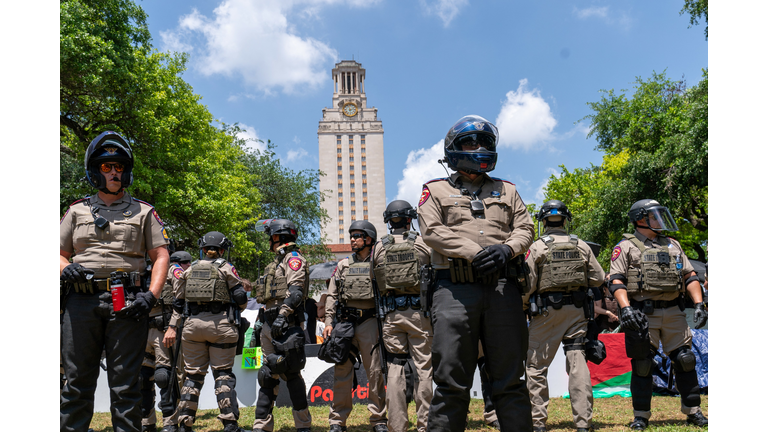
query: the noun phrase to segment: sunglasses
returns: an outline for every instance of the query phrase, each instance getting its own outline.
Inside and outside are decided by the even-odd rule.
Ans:
[[[351,234],[350,237],[352,239],[364,238],[365,236],[365,234],[355,233],[356,234]]]
[[[101,163],[100,168],[101,172],[105,173],[109,173],[114,168],[118,173],[122,173],[123,172],[125,168],[124,164],[120,163]]]
[[[470,150],[475,150],[482,147],[490,151],[495,151],[495,140],[489,136],[484,134],[470,134],[458,137],[454,143],[457,149]],[[462,148],[464,147],[469,147],[466,149]]]

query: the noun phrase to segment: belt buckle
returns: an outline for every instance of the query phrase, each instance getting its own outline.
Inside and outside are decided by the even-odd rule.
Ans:
[[[647,315],[655,313],[654,312],[654,304],[653,300],[644,300],[642,303],[642,312]]]
[[[363,314],[363,310],[361,309],[356,309],[356,314],[358,318],[362,318]]]

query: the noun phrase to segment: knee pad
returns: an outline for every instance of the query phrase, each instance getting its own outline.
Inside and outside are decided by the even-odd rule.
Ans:
[[[562,339],[562,345],[564,353],[573,350],[577,350],[584,351],[585,347],[586,337],[578,337],[580,338]]]
[[[294,410],[300,411],[308,407],[306,395],[306,386],[300,374],[298,374],[285,382],[289,391],[289,394]]]
[[[262,365],[258,373],[258,382],[261,388],[267,389],[271,389],[279,385],[279,379],[273,378],[272,376],[273,372],[271,371],[270,367],[266,365]]]
[[[632,372],[641,377],[646,377],[650,376],[653,370],[655,363],[652,358],[647,358],[643,359],[631,359]]]
[[[154,378],[155,382],[159,388],[163,389],[167,388],[171,380],[170,375],[170,369],[165,367],[159,367],[155,369]]]
[[[695,355],[691,349],[687,346],[682,346],[671,352],[669,357],[672,361],[674,369],[679,372],[690,372],[695,370],[696,360]]]

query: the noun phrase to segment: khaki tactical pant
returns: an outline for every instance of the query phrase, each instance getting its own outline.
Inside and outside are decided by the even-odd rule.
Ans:
[[[271,328],[269,324],[265,322],[262,327],[260,337],[262,353],[263,357],[277,353],[272,343]],[[312,418],[308,408],[301,410],[292,410],[295,426],[297,429],[304,428],[311,428],[312,424]],[[256,418],[253,425],[253,430],[260,429],[267,431],[274,431],[274,418],[271,412],[264,419]],[[278,377],[284,381],[287,381],[287,377],[283,374],[272,375],[274,379]],[[279,386],[274,386],[274,397],[276,398],[278,394]],[[303,379],[300,373],[298,379]]]
[[[146,347],[146,353],[141,367],[149,367],[153,369],[157,367],[166,367],[170,369],[172,361],[170,350],[163,345],[164,332],[154,327],[149,329]],[[178,420],[178,409],[172,415],[163,417],[163,426],[176,425]],[[151,425],[156,424],[156,415],[155,410],[152,410],[150,416],[142,419],[142,426]],[[168,385],[175,385],[173,382]],[[154,356],[154,362],[152,359]]]
[[[532,318],[529,328],[529,344],[526,369],[527,384],[531,399],[533,427],[542,427],[546,425],[549,400],[547,377],[548,368],[551,363],[562,340],[586,336],[588,322],[584,315],[584,310],[573,305],[565,305],[559,310],[549,307],[549,316],[537,315]],[[591,380],[584,350],[570,350],[566,352],[566,371],[569,376],[569,391],[575,428],[591,428],[593,400]]]
[[[229,323],[226,310],[216,314],[209,312],[203,312],[189,317],[184,324],[181,334],[184,357],[184,366],[186,377],[179,404],[179,422],[189,426],[193,425],[197,409],[200,391],[206,374],[210,365],[214,373],[217,398],[220,411],[219,420],[239,420],[239,411],[234,389],[234,374],[231,373],[236,353],[236,344],[238,340],[238,329],[236,325]],[[230,347],[223,348],[210,345],[211,344],[234,344]]]
[[[356,326],[352,344],[359,349],[362,360],[362,365],[366,372],[369,383],[368,400],[368,408],[371,414],[369,420],[371,425],[387,424],[385,392],[385,387],[380,364],[379,349],[376,345],[378,341],[378,328],[375,316]],[[346,427],[346,421],[352,410],[353,406],[352,390],[354,369],[353,363],[349,359],[341,365],[334,365],[334,375],[333,398],[329,416],[329,425],[338,424]]]
[[[430,405],[432,398],[432,379],[433,375],[431,354],[432,342],[432,330],[431,323],[420,311],[409,308],[403,311],[396,310],[387,314],[383,327],[383,338],[387,351],[392,354],[409,354],[413,360],[419,381],[418,386],[414,392],[417,414],[417,432],[425,432]],[[404,365],[390,362],[388,366],[388,377],[386,393],[386,402],[389,420],[388,429],[392,432],[406,432],[408,425],[408,417],[406,399],[406,385]]]

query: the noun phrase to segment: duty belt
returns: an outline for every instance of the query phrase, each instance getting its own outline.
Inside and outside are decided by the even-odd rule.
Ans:
[[[416,294],[417,295],[387,295],[382,298],[385,314],[389,313],[395,310],[404,311],[409,308],[416,310],[421,310],[421,302],[420,295]]]
[[[471,266],[467,267],[463,267],[461,272],[454,270],[453,277],[450,269],[435,269],[435,276],[437,280],[451,280],[452,283],[475,283],[485,285],[492,285],[498,282],[499,277],[507,277],[504,275],[500,275],[496,272],[488,276],[480,277],[474,275],[474,271]],[[464,279],[457,277],[462,274],[464,275]],[[436,287],[437,290],[440,287]]]
[[[281,307],[277,306],[264,310],[264,319],[267,324],[271,326],[277,317],[278,317]],[[286,317],[286,323],[290,326],[301,325],[299,324],[304,321],[298,318],[303,318],[303,309],[299,309],[297,308],[294,312]]]
[[[189,307],[190,315],[196,315],[202,312],[209,312],[217,314],[227,309],[227,304],[220,302],[193,303],[188,303]]]
[[[338,306],[337,315],[337,320],[341,322],[342,321],[346,321],[351,322],[355,324],[359,324],[370,318],[374,317],[376,313],[375,308],[366,309],[362,309],[351,307]]]
[[[581,307],[586,299],[586,294],[577,294],[577,296],[582,297],[580,300],[575,299],[573,294],[569,293],[554,291],[550,291],[543,293],[537,295],[547,300],[548,306],[552,306],[556,309],[558,309],[563,305],[577,305],[577,307]]]
[[[664,301],[666,300],[646,300],[642,301],[630,300],[630,304],[633,308],[638,309],[642,311],[646,314],[652,314],[654,309],[664,309],[674,307],[678,307],[682,310],[684,310],[684,304],[681,305],[681,298],[677,298],[679,299]]]
[[[164,319],[163,315],[157,315],[159,316],[149,318],[149,328],[155,328],[159,330],[165,330],[165,327],[167,320]]]
[[[93,279],[83,283],[72,283],[72,286],[75,292],[82,294],[93,294],[97,292],[104,291],[110,291],[109,286],[108,279]]]

